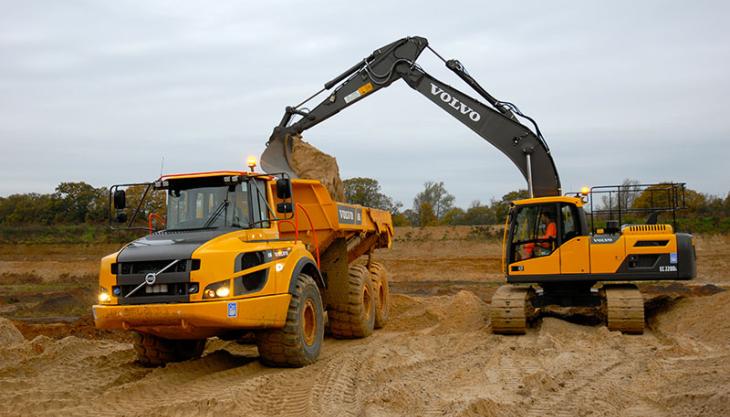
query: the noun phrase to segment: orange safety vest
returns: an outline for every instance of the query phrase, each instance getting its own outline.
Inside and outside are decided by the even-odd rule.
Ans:
[[[546,227],[545,233],[538,239],[542,239],[557,238],[557,228],[555,223],[551,221]],[[536,244],[531,242],[524,245],[524,251],[528,254],[528,258],[532,257],[535,245]],[[540,242],[537,244],[546,249],[550,249],[552,243],[548,242]]]
[[[553,222],[552,222],[547,225],[544,235],[540,237],[543,239],[556,238],[557,236],[557,228],[555,223]],[[545,248],[550,248],[551,244],[550,242],[541,242],[540,245]]]

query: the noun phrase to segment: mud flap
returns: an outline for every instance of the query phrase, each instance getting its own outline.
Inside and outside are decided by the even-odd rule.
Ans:
[[[322,255],[320,264],[322,273],[325,274],[325,279],[327,283],[327,289],[324,299],[326,307],[332,305],[333,300],[339,300],[346,299],[349,290],[348,283],[348,276],[349,272],[347,244],[345,239],[339,238],[334,240]]]

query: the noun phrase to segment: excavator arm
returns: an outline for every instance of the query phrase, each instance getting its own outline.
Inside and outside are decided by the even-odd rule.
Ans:
[[[323,89],[295,107],[288,107],[280,123],[274,130],[261,159],[263,169],[268,172],[285,172],[297,177],[290,165],[292,144],[291,137],[320,123],[361,99],[401,79],[482,137],[509,157],[526,178],[531,196],[543,196],[560,195],[561,191],[558,173],[548,147],[535,124],[536,134],[518,121],[517,116],[527,118],[514,105],[497,100],[488,93],[469,75],[461,64],[455,60],[444,61],[449,69],[453,71],[487,101],[491,107],[426,73],[415,61],[425,48],[429,48],[427,39],[420,37],[407,37],[382,47],[337,77],[325,84]],[[324,100],[311,110],[304,109],[303,105],[321,93],[332,90]],[[295,116],[301,117],[292,123]]]

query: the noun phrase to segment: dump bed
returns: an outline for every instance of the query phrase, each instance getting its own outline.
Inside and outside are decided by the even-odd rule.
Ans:
[[[349,204],[334,201],[326,189],[319,181],[303,179],[292,179],[292,186],[295,215],[291,221],[279,221],[280,238],[293,240],[298,238],[308,244],[312,250],[324,252],[335,239],[343,238],[349,242],[348,247],[349,257],[353,259],[376,248],[388,248],[392,245],[393,229],[391,214],[387,211]]]

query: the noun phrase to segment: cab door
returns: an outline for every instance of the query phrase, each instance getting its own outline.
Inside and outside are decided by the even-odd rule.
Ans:
[[[588,274],[590,271],[590,241],[589,236],[585,235],[581,229],[581,224],[578,214],[578,208],[574,205],[562,203],[560,206],[560,241],[562,243],[559,249],[560,255],[560,270],[561,274]]]
[[[547,203],[516,206],[513,215],[511,229],[509,237],[509,264],[507,270],[508,276],[526,276],[537,275],[541,276],[550,275],[556,275],[560,273],[560,252],[558,248],[558,240],[554,237],[547,237],[549,227],[555,230],[555,223],[558,207],[557,203]],[[552,221],[553,225],[549,226]]]

